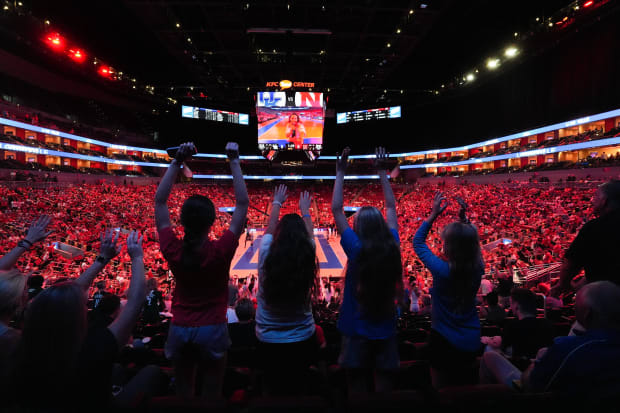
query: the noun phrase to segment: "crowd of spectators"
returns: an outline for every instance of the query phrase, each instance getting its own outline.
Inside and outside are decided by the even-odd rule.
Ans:
[[[234,184],[174,185],[180,164],[196,150],[184,145],[157,187],[107,184],[41,188],[0,186],[0,299],[0,379],[7,401],[37,407],[95,402],[117,406],[150,406],[174,394],[183,398],[227,399],[241,405],[257,395],[317,395],[332,404],[374,392],[389,394],[396,390],[440,391],[448,386],[495,382],[513,391],[583,395],[570,381],[570,373],[556,374],[573,352],[592,344],[601,349],[595,358],[583,355],[569,367],[575,375],[588,359],[600,364],[615,358],[619,314],[616,285],[602,280],[616,281],[617,276],[595,274],[586,255],[612,254],[613,248],[600,248],[586,242],[581,227],[616,230],[619,195],[614,181],[598,189],[596,182],[580,186],[516,184],[470,185],[390,185],[385,177],[385,151],[378,149],[375,165],[382,177],[380,185],[343,185],[348,151],[341,153],[334,190],[322,184],[299,184],[277,190],[264,184],[244,185],[236,145],[227,147]],[[344,279],[315,279],[312,232],[315,227],[334,228],[349,260]],[[228,268],[245,227],[265,227],[270,242],[259,245],[259,271],[244,279],[231,279]],[[530,270],[563,261],[559,284],[513,289],[513,282]],[[606,367],[602,395],[609,398],[620,383],[614,363]],[[591,287],[574,296],[581,284],[570,280],[583,268]],[[29,400],[22,387],[41,383],[43,398]],[[344,205],[363,206],[357,214],[346,217]],[[235,205],[232,217],[217,207]],[[579,339],[562,338],[570,331]],[[87,291],[89,312],[83,299]]]

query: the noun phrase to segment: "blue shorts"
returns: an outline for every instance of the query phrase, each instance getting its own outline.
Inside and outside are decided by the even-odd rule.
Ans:
[[[365,369],[394,370],[399,368],[400,364],[396,334],[392,337],[387,339],[373,340],[363,337],[358,337],[342,336],[342,343],[341,352],[339,358],[339,363],[342,367],[354,369],[359,368]]]
[[[169,329],[167,341],[165,347],[165,354],[168,359],[175,360],[187,354],[197,354],[201,360],[218,360],[225,356],[227,351],[231,344],[229,336],[227,323],[221,323],[212,325],[196,327],[185,327],[172,324]]]

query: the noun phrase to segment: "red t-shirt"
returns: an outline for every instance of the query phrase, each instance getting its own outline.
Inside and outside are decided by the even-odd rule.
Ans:
[[[202,247],[200,270],[188,270],[182,266],[183,241],[177,238],[170,226],[159,231],[160,248],[163,256],[167,261],[175,278],[176,284],[172,299],[172,305],[173,323],[180,326],[193,327],[217,324],[226,322],[229,271],[232,259],[238,245],[239,238],[228,229],[218,241],[206,240]]]

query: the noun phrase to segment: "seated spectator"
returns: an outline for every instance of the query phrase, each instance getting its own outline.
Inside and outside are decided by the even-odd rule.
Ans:
[[[145,324],[158,324],[160,321],[160,312],[165,311],[165,305],[162,292],[158,290],[158,282],[156,278],[149,278],[147,281],[147,294],[142,313],[142,319]]]
[[[544,296],[544,307],[545,311],[550,310],[554,310],[562,308],[563,304],[561,300],[557,298],[550,295],[551,286],[547,283],[539,283],[537,286],[537,292]]]
[[[461,199],[457,199],[460,205],[460,221],[454,222],[445,227],[442,233],[443,243],[443,251],[447,261],[433,254],[425,242],[434,221],[444,212],[448,205],[447,199],[439,191],[435,196],[430,216],[422,223],[415,235],[413,242],[414,249],[419,258],[430,271],[433,277],[432,302],[432,321],[429,345],[431,356],[431,373],[434,387],[438,388],[461,382],[469,382],[475,374],[473,364],[481,348],[480,335],[480,322],[476,305],[476,296],[484,269],[477,229],[469,223],[465,215],[467,206]]]
[[[483,357],[485,371],[481,370],[482,376],[492,381],[523,389],[528,392],[551,392],[562,396],[564,400],[572,401],[586,407],[592,407],[592,403],[605,403],[606,399],[616,400],[620,390],[620,287],[609,281],[598,281],[586,285],[578,291],[575,307],[577,319],[585,329],[584,335],[557,337],[550,346],[539,351],[536,358],[523,372],[496,352],[486,352]]]
[[[116,238],[112,238],[112,231],[108,231],[103,238],[101,256],[75,281],[58,283],[40,293],[30,304],[26,314],[21,343],[18,348],[11,384],[12,403],[17,406],[54,408],[63,407],[73,408],[86,405],[106,406],[115,403],[122,406],[134,401],[137,389],[147,394],[152,387],[143,381],[138,386],[127,385],[112,401],[111,384],[112,366],[119,349],[127,343],[143,302],[145,293],[142,241],[137,232],[131,232],[127,240],[127,250],[131,258],[132,276],[128,294],[128,302],[118,317],[106,328],[87,329],[86,291],[94,278],[120,249],[116,247]],[[30,390],[33,383],[37,383],[37,397],[32,397]],[[145,379],[139,375],[138,380]]]
[[[229,323],[228,328],[231,341],[231,349],[238,348],[242,348],[255,347],[258,343],[256,336],[255,328],[256,324],[254,320],[255,311],[253,302],[249,299],[245,298],[238,301],[235,307],[235,310],[238,321],[234,323]]]
[[[27,284],[28,288],[28,299],[31,300],[39,293],[43,290],[43,285],[45,280],[43,276],[39,275],[33,275],[28,278]]]
[[[490,291],[484,298],[485,305],[480,307],[479,314],[481,319],[485,319],[487,323],[502,326],[506,317],[506,312],[498,303],[498,294],[494,291]]]
[[[291,384],[282,382],[281,378],[304,374],[306,369],[317,360],[318,345],[315,333],[315,324],[312,312],[311,299],[317,285],[318,262],[315,252],[312,221],[310,213],[311,197],[307,191],[301,194],[299,204],[302,217],[296,214],[288,214],[279,219],[280,208],[287,198],[287,189],[285,185],[280,185],[275,190],[269,222],[259,248],[259,270],[256,321],[256,333],[259,343],[257,356],[262,370],[266,373],[265,378],[270,382],[268,391],[273,391],[276,379],[280,388]]]
[[[535,358],[538,350],[551,344],[553,339],[551,322],[544,318],[537,318],[536,295],[531,290],[523,288],[515,288],[511,294],[511,311],[518,318],[507,320],[503,327],[502,332],[501,345],[500,349],[518,368],[523,369],[529,365],[531,359]]]
[[[338,321],[338,328],[343,336],[339,364],[347,370],[349,396],[370,391],[387,392],[394,387],[394,371],[400,366],[396,333],[396,298],[402,295],[402,267],[395,197],[387,177],[386,163],[387,157],[384,148],[377,148],[375,162],[383,190],[386,212],[386,220],[377,208],[369,206],[362,207],[356,213],[352,230],[343,211],[343,191],[344,179],[350,148],[345,148],[337,162],[337,174],[333,190],[332,211],[337,228],[342,237],[341,244],[348,259],[343,298]]]
[[[121,301],[120,297],[113,294],[106,294],[100,301],[99,305],[89,313],[88,326],[89,329],[96,329],[105,328],[114,321],[114,319],[118,316],[121,306]]]

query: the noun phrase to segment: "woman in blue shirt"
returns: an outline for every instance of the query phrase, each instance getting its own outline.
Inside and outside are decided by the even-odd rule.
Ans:
[[[349,149],[345,148],[337,163],[337,174],[333,193],[332,210],[338,231],[342,235],[341,244],[348,258],[343,299],[339,314],[338,327],[343,337],[341,352],[339,362],[347,371],[349,393],[368,392],[367,383],[375,369],[375,389],[382,392],[390,390],[392,386],[392,372],[399,367],[399,360],[396,339],[396,314],[395,303],[399,288],[402,292],[402,269],[395,198],[387,178],[387,171],[385,167],[387,156],[383,148],[376,149],[376,164],[384,193],[387,221],[376,207],[363,207],[356,213],[353,230],[349,227],[343,208],[343,185]]]
[[[444,259],[433,254],[426,244],[426,239],[434,221],[444,212],[448,204],[447,199],[439,191],[435,196],[430,216],[424,221],[414,236],[413,245],[415,252],[423,263],[430,271],[433,277],[432,300],[430,349],[431,353],[431,370],[434,386],[439,387],[456,382],[474,380],[477,374],[473,364],[481,347],[480,338],[480,323],[476,305],[476,296],[484,269],[477,229],[469,223],[465,215],[466,205],[459,197],[457,200],[461,206],[460,221],[449,223],[442,232]]]

